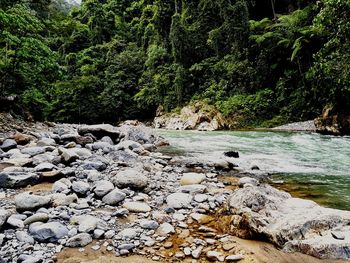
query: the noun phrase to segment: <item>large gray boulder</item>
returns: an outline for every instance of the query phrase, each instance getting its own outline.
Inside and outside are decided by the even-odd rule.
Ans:
[[[19,193],[15,198],[15,201],[16,209],[20,211],[34,210],[39,208],[42,207],[49,205],[51,201],[51,198],[46,196],[42,196],[31,194],[27,192],[23,193]]]
[[[289,252],[296,251],[311,255],[319,258],[330,259],[350,259],[350,253],[348,252],[350,248],[350,211],[345,211],[327,208],[322,207],[312,201],[292,197],[288,193],[280,191],[270,186],[267,185],[263,186],[256,186],[246,187],[235,191],[229,200],[229,206],[232,213],[235,217],[234,224],[236,234],[245,238],[264,238]]]
[[[148,179],[143,173],[136,169],[128,169],[126,170],[121,171],[118,173],[112,178],[111,179],[113,183],[117,186],[121,188],[125,188],[129,187],[129,188],[138,190],[143,189],[148,185]]]
[[[1,172],[0,175],[0,187],[7,188],[15,188],[24,187],[30,185],[35,185],[35,184],[39,183],[40,177],[39,175],[35,173],[15,172]]]
[[[58,222],[52,222],[46,223],[36,222],[38,223],[33,223],[29,228],[29,232],[33,238],[39,242],[56,242],[60,239],[68,235],[68,231],[67,227]]]

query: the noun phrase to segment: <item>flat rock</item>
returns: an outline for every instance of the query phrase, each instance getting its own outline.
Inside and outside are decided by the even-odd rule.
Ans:
[[[190,194],[182,193],[172,193],[174,194],[170,194],[166,199],[168,206],[174,208],[178,209],[183,208],[189,208],[190,205],[192,200],[192,196]]]
[[[0,147],[0,149],[4,151],[9,151],[7,150],[13,149],[17,147],[17,142],[15,140],[11,139],[8,139],[4,140]]]
[[[15,188],[24,187],[30,185],[34,185],[38,183],[40,179],[39,175],[35,173],[17,172],[1,172],[0,175],[0,186],[4,188]]]
[[[164,222],[166,223],[163,223],[159,226],[157,230],[157,234],[161,236],[167,236],[168,234],[175,233],[175,229],[170,223]]]
[[[35,242],[33,237],[28,234],[27,232],[23,231],[17,231],[16,233],[16,237],[19,242],[22,242],[27,244],[34,245]]]
[[[101,181],[96,181],[95,184],[94,190],[93,190],[96,196],[101,197],[105,196],[107,194],[113,190],[114,189],[114,185],[110,181],[104,180],[99,180]]]
[[[184,193],[197,194],[206,192],[207,188],[207,186],[198,184],[194,184],[192,185],[188,185],[179,187],[178,190],[180,192]]]
[[[123,207],[127,209],[131,212],[142,213],[150,212],[151,211],[151,207],[146,203],[142,202],[127,202],[123,204]]]
[[[29,232],[32,237],[39,242],[56,242],[60,239],[68,235],[68,230],[65,226],[58,222],[41,223],[37,222],[38,223],[33,223],[29,228]]]
[[[145,188],[148,184],[148,178],[141,172],[135,169],[126,169],[128,170],[121,171],[115,176],[112,178],[112,182],[117,186],[121,188],[124,188],[128,187],[132,189],[136,189],[137,190]]]
[[[49,205],[51,201],[51,198],[46,196],[42,196],[31,194],[27,193],[22,193],[18,194],[15,198],[15,202],[16,208],[17,210],[22,211],[32,210]]]
[[[100,139],[104,137],[104,136],[108,136],[115,142],[120,139],[121,133],[118,128],[115,127],[109,124],[97,124],[95,125],[84,125],[79,127],[78,129],[78,133],[83,136],[87,134],[91,134],[97,138]]]
[[[46,149],[43,147],[30,147],[26,148],[23,148],[21,151],[22,154],[26,154],[32,156],[39,155],[37,154],[42,154],[46,152]]]
[[[89,234],[85,233],[81,233],[74,236],[67,240],[66,245],[68,247],[84,247],[92,242],[92,238]]]
[[[47,213],[37,213],[29,217],[24,220],[24,225],[29,225],[35,222],[47,222],[49,219],[49,217]]]
[[[205,180],[206,179],[206,175],[205,174],[197,173],[184,173],[180,181],[180,184],[183,185],[188,185],[199,184]]]

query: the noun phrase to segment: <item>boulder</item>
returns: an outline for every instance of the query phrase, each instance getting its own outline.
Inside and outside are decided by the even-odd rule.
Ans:
[[[268,185],[262,186],[252,186],[236,190],[233,195],[229,198],[229,205],[231,212],[236,217],[233,221],[233,228],[238,236],[245,238],[263,238],[290,252],[299,252],[320,258],[329,259],[350,259],[350,255],[347,251],[350,246],[350,211],[345,211],[321,207],[313,201],[296,198],[292,198],[290,194],[278,190]],[[335,232],[341,232],[345,239],[337,239],[331,234]]]
[[[46,196],[42,196],[31,194],[27,192],[23,193],[19,193],[15,198],[15,201],[16,209],[20,211],[34,210],[39,208],[42,207],[49,205],[51,201],[51,198]]]
[[[39,242],[56,242],[60,239],[68,235],[68,231],[67,227],[62,224],[58,222],[54,222],[44,223],[37,222],[30,225],[29,230],[30,235],[36,240]]]
[[[117,186],[121,188],[123,188],[130,187],[128,188],[139,190],[145,188],[148,184],[148,179],[143,173],[136,169],[129,169],[121,171],[119,173],[112,178],[112,182]]]
[[[122,124],[119,128],[119,130],[123,133],[124,137],[125,140],[129,140],[140,143],[141,144],[153,144],[157,142],[160,138],[155,134],[154,130],[137,121],[127,121]]]
[[[89,234],[85,233],[81,233],[74,236],[67,240],[66,245],[68,247],[84,247],[92,242],[92,238]]]
[[[7,188],[15,188],[24,187],[30,185],[34,185],[38,183],[39,183],[40,177],[39,175],[35,173],[17,172],[1,172],[0,175],[0,187]]]

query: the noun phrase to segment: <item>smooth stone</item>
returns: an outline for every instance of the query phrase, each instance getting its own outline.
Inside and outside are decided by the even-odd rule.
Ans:
[[[223,253],[215,251],[207,251],[206,255],[207,259],[212,260],[210,261],[215,261],[224,262],[225,260],[225,255]]]
[[[151,211],[151,207],[146,203],[142,202],[125,202],[123,205],[124,208],[128,209],[128,211],[138,213],[144,213],[149,212]]]
[[[71,224],[78,224],[79,226],[78,228],[79,232],[84,232],[86,233],[91,232],[95,230],[100,220],[100,219],[90,215],[83,215],[81,216],[76,216],[71,219]]]
[[[15,201],[16,209],[22,211],[32,210],[37,209],[41,207],[47,206],[51,203],[51,198],[46,196],[42,196],[26,193],[22,193],[18,194],[15,198]]]
[[[55,207],[64,206],[68,206],[72,204],[72,203],[76,203],[78,200],[78,198],[76,194],[66,195],[62,193],[55,193],[57,194],[52,194],[51,197],[52,201],[52,205]]]
[[[5,140],[4,140],[0,147],[0,149],[4,150],[5,151],[9,151],[7,150],[13,149],[17,147],[17,142],[15,140],[11,139],[7,139]]]
[[[21,153],[24,154],[30,155],[32,157],[36,155],[45,153],[46,151],[47,150],[43,147],[27,147],[29,148],[25,148],[21,150]]]
[[[11,215],[7,220],[7,224],[15,228],[24,228],[24,225],[23,220],[18,219],[15,215]]]
[[[236,254],[234,255],[230,255],[225,258],[226,261],[229,262],[239,261],[245,258],[244,255],[240,254]]]
[[[242,187],[247,184],[253,185],[256,186],[259,184],[258,180],[254,179],[256,178],[247,177],[243,177],[238,180],[238,184],[241,188]]]
[[[208,200],[208,195],[204,194],[198,194],[194,196],[194,200],[199,203],[202,203]]]
[[[73,150],[75,149],[71,149],[59,148],[59,151],[61,155],[62,160],[66,163],[70,163],[73,162],[79,158],[78,154]]]
[[[116,175],[112,178],[112,182],[117,186],[121,188],[126,188],[128,187],[132,189],[140,190],[145,188],[148,184],[148,179],[143,173],[138,170],[134,169],[126,169],[128,170],[121,171]]]
[[[87,193],[90,189],[90,185],[88,183],[81,181],[77,181],[72,183],[72,190],[76,193],[80,195],[84,195],[83,196],[87,194]]]
[[[236,247],[236,244],[234,243],[224,243],[222,246],[222,247],[224,251],[228,251]]]
[[[115,235],[115,231],[114,230],[110,230],[104,233],[104,237],[107,239],[112,239]]]
[[[52,146],[56,146],[56,143],[54,139],[48,138],[42,138],[36,143],[37,145],[37,146],[41,147]]]
[[[35,222],[47,222],[49,219],[49,217],[47,213],[37,213],[33,215],[24,220],[24,225],[29,225]]]
[[[205,174],[197,173],[184,173],[180,181],[180,184],[184,186],[184,185],[188,185],[199,184],[205,180],[206,179],[206,175]]]
[[[159,226],[158,222],[154,221],[155,220],[151,220],[143,219],[145,220],[140,220],[140,225],[143,229],[147,229],[152,230],[157,229]]]
[[[7,220],[11,215],[12,213],[8,210],[7,210],[0,208],[0,228],[4,225]]]
[[[104,196],[110,192],[114,189],[114,185],[110,181],[104,180],[100,180],[95,183],[94,191],[95,195],[99,197],[103,197]]]
[[[68,239],[65,245],[68,247],[83,247],[91,243],[92,242],[92,238],[89,234],[85,233],[81,233]]]
[[[122,191],[117,188],[116,188],[103,197],[102,201],[107,204],[110,205],[116,205],[125,199],[126,195],[126,194],[122,192]]]
[[[176,209],[187,208],[189,208],[190,205],[192,200],[192,196],[188,194],[184,193],[172,193],[174,194],[170,194],[166,199],[166,201],[169,207],[172,207]]]
[[[55,169],[56,168],[57,168],[56,166],[51,163],[47,162],[43,162],[45,163],[42,163],[36,166],[34,169],[36,172],[42,172],[51,171]]]
[[[58,222],[51,222],[42,224],[42,223],[37,222],[30,225],[29,230],[29,232],[33,238],[39,242],[56,242],[60,239],[68,235],[68,230],[65,226]]]
[[[19,242],[22,242],[28,244],[33,245],[35,242],[34,238],[27,233],[28,232],[22,231],[17,231],[16,233],[16,237]]]
[[[132,228],[127,228],[123,230],[118,233],[118,236],[122,237],[123,240],[127,240],[134,239],[138,234],[136,230]]]
[[[166,222],[164,223],[163,223],[159,226],[157,230],[157,234],[161,236],[166,236],[171,233],[175,233],[175,228],[170,224]]]

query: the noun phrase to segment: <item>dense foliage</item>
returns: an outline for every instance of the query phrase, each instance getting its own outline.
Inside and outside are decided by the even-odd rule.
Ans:
[[[330,104],[341,111],[350,107],[350,1],[346,0],[234,0],[83,0],[81,7],[73,7],[62,0],[0,0],[0,95],[6,96],[16,94],[37,118],[61,121],[88,122],[113,122],[128,118],[143,119],[153,117],[159,105],[168,111],[198,100],[214,105],[226,116],[245,116],[244,125],[257,125],[267,120],[274,122],[312,118],[319,114],[324,106]]]

